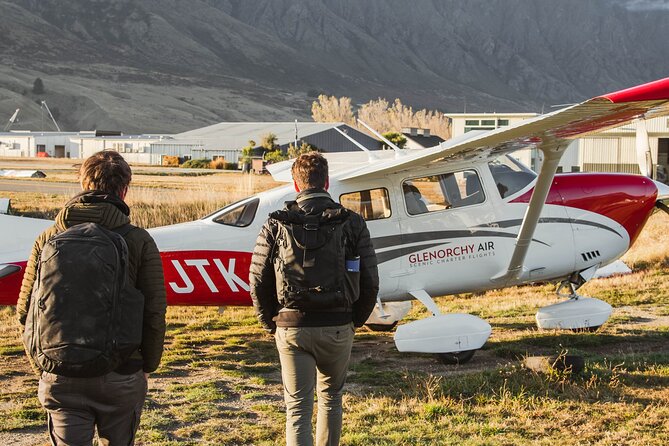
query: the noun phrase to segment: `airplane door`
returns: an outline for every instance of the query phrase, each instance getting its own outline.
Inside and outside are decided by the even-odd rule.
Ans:
[[[339,201],[345,207],[362,215],[366,222],[376,252],[379,271],[380,287],[379,296],[383,297],[394,294],[398,287],[399,277],[395,272],[400,269],[400,259],[391,255],[388,251],[394,244],[393,240],[399,240],[400,236],[398,218],[398,214],[395,210],[396,204],[388,183],[374,181],[375,188],[353,187],[352,191],[340,194]]]
[[[468,167],[460,170],[427,173],[420,177],[398,178],[401,206],[399,206],[401,235],[400,253],[399,287],[407,292],[418,289],[423,289],[435,296],[479,289],[489,284],[489,278],[499,270],[496,248],[497,240],[495,231],[484,230],[483,226],[494,217],[494,212],[482,186],[480,175],[474,167]]]

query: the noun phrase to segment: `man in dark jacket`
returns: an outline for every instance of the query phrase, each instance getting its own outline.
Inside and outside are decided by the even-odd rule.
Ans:
[[[251,295],[260,323],[269,333],[274,333],[281,364],[287,413],[286,430],[286,445],[313,445],[313,439],[311,422],[315,388],[318,395],[318,412],[316,434],[316,445],[338,445],[341,433],[342,417],[342,396],[355,328],[362,326],[369,316],[375,304],[379,286],[376,257],[365,222],[361,216],[351,211],[338,211],[343,208],[325,192],[329,185],[327,160],[315,151],[299,156],[291,168],[297,194],[296,202],[287,203],[286,214],[293,212],[295,218],[307,218],[345,213],[348,219],[343,227],[347,253],[347,258],[352,257],[351,267],[347,260],[347,271],[354,271],[352,277],[359,282],[352,287],[359,290],[359,296],[350,306],[320,309],[304,309],[286,302],[287,288],[277,273],[282,268],[294,269],[308,276],[311,269],[285,263],[295,261],[280,258],[282,250],[277,247],[286,241],[280,239],[282,221],[271,216],[263,227],[257,240],[250,270]]]
[[[143,229],[129,225],[129,209],[124,200],[131,178],[131,169],[118,152],[104,151],[93,155],[81,165],[80,179],[83,192],[72,198],[56,217],[55,225],[41,234],[35,243],[26,268],[17,307],[18,318],[21,325],[25,327],[34,285],[36,281],[41,251],[50,238],[75,225],[91,222],[111,230],[126,227],[123,236],[128,248],[128,274],[130,283],[143,295],[144,301],[141,346],[113,371],[102,376],[90,378],[68,377],[41,371],[38,396],[48,415],[49,434],[53,445],[91,445],[96,427],[102,445],[124,445],[133,444],[147,390],[148,375],[158,367],[162,355],[165,327],[166,297],[161,259],[155,243],[150,235]]]

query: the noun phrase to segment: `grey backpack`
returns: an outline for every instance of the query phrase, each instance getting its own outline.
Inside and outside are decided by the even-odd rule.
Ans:
[[[89,377],[100,376],[112,371],[141,345],[144,296],[129,283],[128,268],[128,248],[123,236],[134,228],[129,224],[112,231],[94,223],[84,223],[70,227],[49,239],[41,251],[23,338],[27,351],[40,369],[55,374],[73,377]]]
[[[278,231],[274,264],[278,300],[283,307],[303,311],[351,311],[353,303],[359,298],[359,271],[347,271],[346,264],[347,258],[355,258],[348,235],[349,211],[344,208],[328,209],[318,215],[309,215],[290,209],[274,212],[269,216],[278,222]]]

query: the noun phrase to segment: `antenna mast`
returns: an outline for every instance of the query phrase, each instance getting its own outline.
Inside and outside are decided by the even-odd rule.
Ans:
[[[6,133],[15,122],[16,122],[20,108],[17,108],[13,115],[10,118],[7,124],[4,129],[4,130]]]
[[[60,132],[61,132],[61,130],[51,112],[46,102],[45,100],[41,101],[41,106],[47,110],[49,116],[56,127],[57,131]]]

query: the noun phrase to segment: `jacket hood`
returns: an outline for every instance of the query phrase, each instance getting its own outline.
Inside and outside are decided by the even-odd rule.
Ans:
[[[90,222],[99,224],[109,229],[113,229],[129,223],[129,216],[130,210],[126,203],[116,195],[100,191],[85,191],[73,197],[58,214],[56,218],[56,226],[61,231],[67,228],[78,224]]]
[[[309,215],[318,214],[322,213],[325,209],[335,209],[341,207],[341,205],[334,201],[326,190],[322,189],[308,189],[298,193],[296,200],[297,205],[301,211]]]

